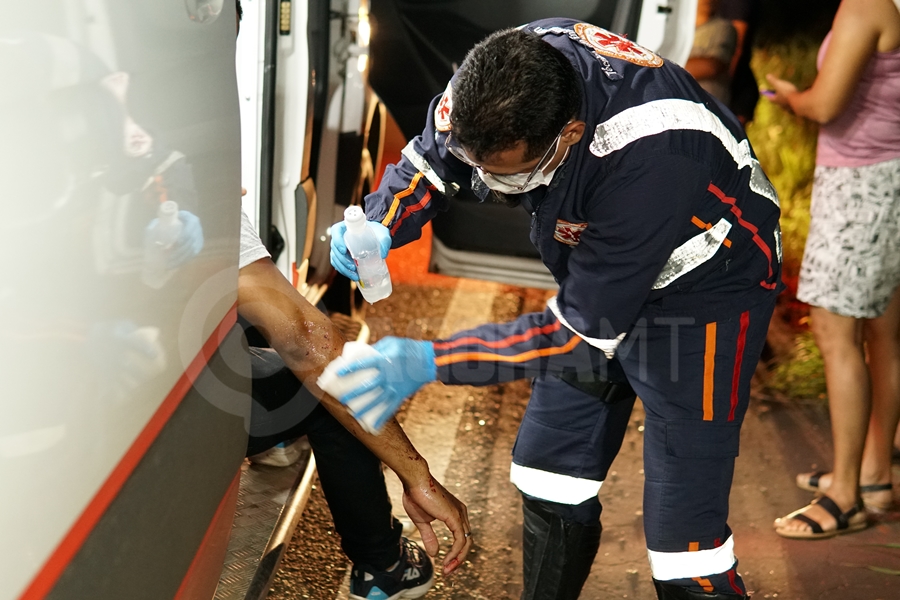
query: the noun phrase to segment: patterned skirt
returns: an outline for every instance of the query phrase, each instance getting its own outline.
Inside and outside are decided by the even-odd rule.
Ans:
[[[883,314],[894,292],[900,284],[900,159],[859,167],[833,167],[817,166],[815,170],[811,209],[811,222],[802,263],[797,297],[802,301],[840,315],[859,318],[874,318]]]

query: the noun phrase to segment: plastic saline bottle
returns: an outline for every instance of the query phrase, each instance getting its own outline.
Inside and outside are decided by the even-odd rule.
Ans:
[[[172,275],[167,264],[170,251],[181,233],[183,225],[178,215],[179,211],[177,203],[173,201],[167,201],[160,204],[157,216],[157,221],[147,234],[145,241],[144,267],[142,274],[142,282],[154,289],[160,289]]]
[[[350,206],[344,212],[344,221],[346,225],[346,232],[344,238],[345,243],[356,265],[359,276],[358,286],[365,300],[372,303],[388,297],[392,292],[392,285],[389,272],[385,261],[381,256],[379,243],[373,231],[368,227],[365,215],[359,206]]]

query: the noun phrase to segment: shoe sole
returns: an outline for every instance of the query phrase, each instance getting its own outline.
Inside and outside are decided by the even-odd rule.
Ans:
[[[425,583],[419,586],[402,590],[396,594],[385,599],[386,600],[413,600],[423,596],[433,587],[435,578],[433,574],[432,577]],[[366,598],[361,596],[350,593],[348,598],[351,600],[367,600]]]
[[[257,465],[263,465],[277,467],[287,467],[293,465],[300,459],[302,452],[298,450],[292,450],[286,451],[281,448],[273,448],[253,456],[249,457],[250,462]]]
[[[890,512],[892,512],[895,507],[893,502],[886,504],[872,503],[866,502],[865,498],[863,498],[863,503],[867,511],[871,515],[882,516]]]

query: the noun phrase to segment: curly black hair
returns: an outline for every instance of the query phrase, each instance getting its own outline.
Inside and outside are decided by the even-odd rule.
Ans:
[[[561,52],[535,34],[516,29],[507,29],[496,32],[475,46],[467,55],[457,74],[453,88],[453,106],[451,116],[453,136],[477,161],[485,160],[499,152],[511,149],[523,140],[527,145],[525,160],[532,160],[542,155],[568,121],[577,115],[581,105],[582,92],[579,76],[570,62]]]
[[[240,0],[236,0],[236,15],[237,13],[238,20],[242,20],[243,14],[243,12]]]

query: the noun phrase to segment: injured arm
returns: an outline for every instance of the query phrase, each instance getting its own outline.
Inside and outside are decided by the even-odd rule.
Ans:
[[[443,521],[454,535],[454,544],[444,560],[445,573],[451,571],[462,562],[471,544],[464,534],[470,531],[465,506],[442,487],[431,475],[427,463],[414,447],[395,419],[390,419],[379,436],[366,433],[344,406],[317,387],[316,380],[326,366],[341,354],[344,342],[343,336],[331,320],[308,302],[291,286],[271,260],[266,258],[249,264],[240,270],[238,285],[238,312],[258,329],[295,375],[319,400],[332,415],[399,476],[404,486],[408,512],[422,532],[426,548],[433,557],[437,552],[437,540],[427,523],[429,516]]]

